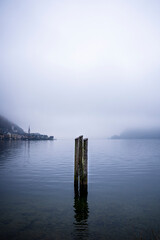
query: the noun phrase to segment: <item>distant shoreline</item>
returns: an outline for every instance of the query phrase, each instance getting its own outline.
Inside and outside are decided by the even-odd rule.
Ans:
[[[47,135],[35,134],[23,134],[25,135],[15,134],[8,133],[6,134],[0,134],[0,140],[12,140],[16,141],[14,140],[30,141],[41,141],[39,140],[45,141],[50,140],[54,140],[54,136],[50,136],[48,137]]]
[[[115,135],[110,138],[111,139],[160,139],[160,129],[158,128],[154,128],[152,129],[133,129],[127,130],[123,132],[119,135]]]

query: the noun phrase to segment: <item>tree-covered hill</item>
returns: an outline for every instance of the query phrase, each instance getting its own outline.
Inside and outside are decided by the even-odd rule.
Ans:
[[[132,129],[126,130],[119,135],[115,135],[110,138],[113,139],[160,139],[160,128],[151,128],[149,129]]]
[[[0,132],[1,134],[9,132],[13,134],[14,133],[20,134],[24,134],[24,133],[23,129],[18,126],[15,124],[11,122],[7,119],[4,117],[0,115]]]

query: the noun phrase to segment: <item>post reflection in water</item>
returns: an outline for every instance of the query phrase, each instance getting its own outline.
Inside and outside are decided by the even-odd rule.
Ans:
[[[76,188],[75,186],[74,191],[74,210],[75,214],[74,216],[75,220],[74,222],[75,230],[75,234],[78,239],[84,239],[88,237],[88,220],[87,222],[89,215],[89,210],[87,198],[88,193],[87,188],[87,186],[84,186],[80,188],[80,191],[77,186]]]

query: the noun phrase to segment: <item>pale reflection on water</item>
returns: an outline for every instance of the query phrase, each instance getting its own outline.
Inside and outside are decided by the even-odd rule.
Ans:
[[[74,188],[73,178],[74,148],[74,140],[59,140],[57,141],[39,141],[32,142],[12,141],[0,142],[0,239],[4,240],[37,239],[105,239],[113,240],[122,239],[124,240],[139,239],[141,235],[146,240],[153,238],[152,229],[158,236],[160,229],[160,192],[159,188],[160,176],[160,140],[89,140],[89,183],[87,191],[80,191]]]

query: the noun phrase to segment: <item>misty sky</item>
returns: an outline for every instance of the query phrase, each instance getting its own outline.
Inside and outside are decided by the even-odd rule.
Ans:
[[[75,137],[82,134],[88,137],[107,137],[113,134],[117,134],[129,127],[143,127],[160,126],[160,0],[53,0],[0,0],[0,113],[16,123],[27,131],[29,124],[32,132],[38,132],[53,135],[57,138]]]

